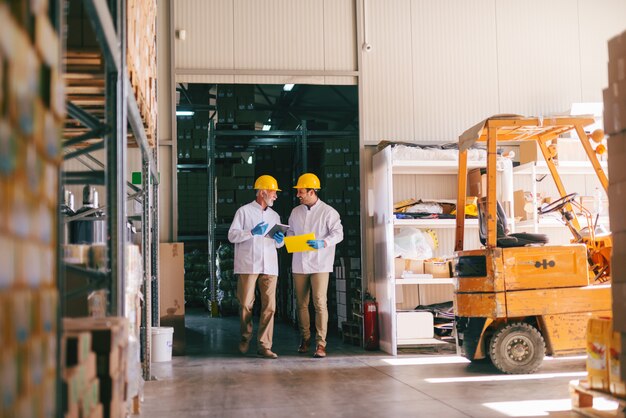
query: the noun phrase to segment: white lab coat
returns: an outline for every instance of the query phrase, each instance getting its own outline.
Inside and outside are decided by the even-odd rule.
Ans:
[[[278,275],[278,265],[277,248],[283,247],[284,243],[279,244],[272,238],[267,238],[263,235],[254,235],[250,232],[256,225],[263,221],[268,224],[266,232],[270,230],[275,224],[280,223],[280,217],[274,210],[268,207],[264,211],[259,203],[254,201],[239,208],[236,213],[228,233],[228,240],[235,245],[234,274],[257,274]]]
[[[332,207],[318,199],[318,201],[309,209],[306,205],[302,204],[293,209],[289,218],[289,229],[286,235],[300,235],[314,232],[316,240],[325,240],[327,247],[317,250],[293,253],[292,269],[293,273],[306,274],[328,272],[332,272],[335,255],[336,244],[340,243],[343,239],[343,228],[341,222],[339,213]]]

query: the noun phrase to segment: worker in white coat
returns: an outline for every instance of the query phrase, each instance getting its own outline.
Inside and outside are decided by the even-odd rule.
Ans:
[[[306,241],[313,251],[297,252],[293,254],[292,269],[297,304],[298,318],[301,335],[301,342],[298,349],[298,353],[307,353],[311,344],[310,318],[308,309],[311,293],[315,310],[316,346],[314,357],[321,358],[326,357],[326,339],[328,323],[327,292],[330,274],[333,270],[336,245],[343,240],[343,230],[339,213],[333,208],[318,198],[318,191],[322,188],[319,179],[315,174],[307,173],[300,176],[296,185],[297,196],[301,204],[293,209],[289,218],[289,229],[286,235],[300,235],[310,233],[315,233],[315,240]]]
[[[254,201],[239,208],[236,212],[228,233],[228,238],[230,242],[235,244],[234,273],[238,275],[237,290],[237,296],[240,307],[240,327],[241,339],[239,343],[239,351],[243,354],[247,353],[252,335],[253,326],[252,321],[252,311],[255,299],[255,288],[258,282],[261,300],[261,311],[258,330],[258,355],[265,358],[278,358],[277,354],[271,350],[273,337],[274,317],[276,306],[276,291],[278,276],[278,264],[277,249],[284,245],[284,236],[283,232],[277,232],[271,237],[265,237],[266,231],[280,222],[280,217],[272,208],[274,202],[277,198],[278,184],[274,177],[267,175],[262,175],[255,182],[256,197]]]

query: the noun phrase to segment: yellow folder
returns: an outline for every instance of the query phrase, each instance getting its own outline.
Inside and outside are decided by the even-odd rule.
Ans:
[[[315,233],[309,233],[307,234],[292,236],[286,236],[284,239],[285,245],[288,253],[300,252],[309,251],[315,251],[315,249],[309,246],[307,243],[308,240],[315,240]]]

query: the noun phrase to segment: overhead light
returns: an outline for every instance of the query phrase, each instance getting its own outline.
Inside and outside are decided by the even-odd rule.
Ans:
[[[265,124],[264,124],[262,128],[262,131],[269,131],[271,129],[271,125]]]
[[[184,111],[180,110],[182,111],[176,111],[176,116],[192,116],[196,113],[193,111]]]
[[[287,92],[292,90],[294,86],[294,84],[285,84],[283,88],[284,91],[288,91]]]

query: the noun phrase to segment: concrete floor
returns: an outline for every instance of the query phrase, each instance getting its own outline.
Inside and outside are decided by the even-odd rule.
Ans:
[[[489,364],[470,364],[455,355],[452,350],[405,350],[395,358],[379,352],[367,352],[357,347],[341,343],[337,334],[328,339],[328,357],[323,360],[297,354],[298,332],[291,325],[276,323],[273,349],[280,357],[275,360],[256,358],[256,344],[251,345],[249,355],[243,356],[237,352],[238,334],[238,319],[233,317],[220,319],[209,318],[205,313],[196,312],[187,316],[187,356],[173,358],[171,363],[153,363],[152,372],[157,380],[146,382],[141,416],[150,418],[217,417],[423,417],[528,417],[532,416],[573,417],[577,415],[570,411],[568,382],[585,376],[585,361],[582,357],[563,359],[547,359],[535,375],[511,376],[503,375]]]

